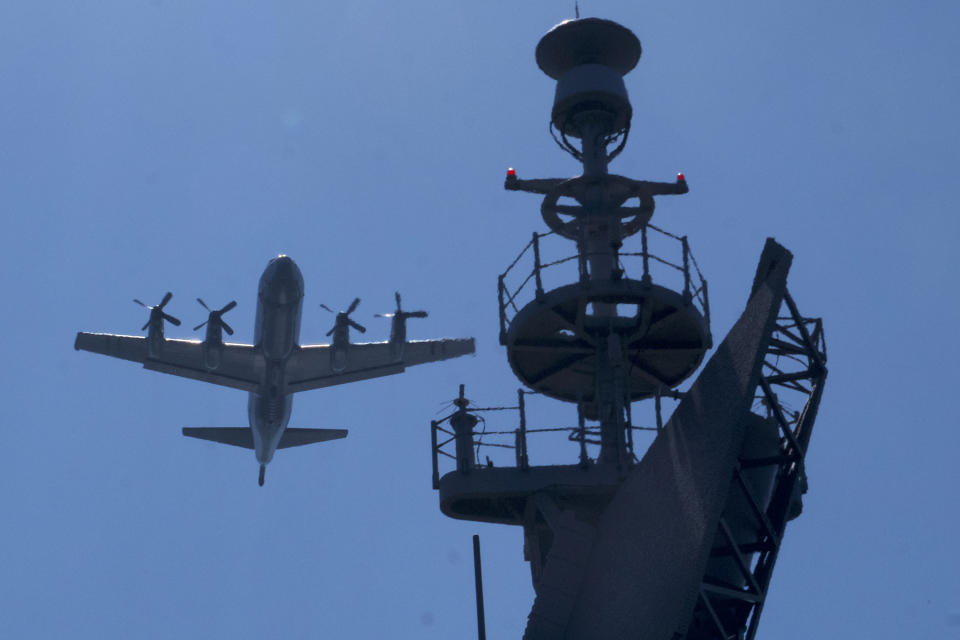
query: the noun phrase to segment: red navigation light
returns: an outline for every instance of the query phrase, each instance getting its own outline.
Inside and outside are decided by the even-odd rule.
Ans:
[[[510,177],[514,177],[516,176],[516,172],[514,168],[508,168],[507,171],[507,176]]]
[[[677,176],[677,180],[678,182],[682,182],[685,181],[685,177],[683,173],[678,173]]]

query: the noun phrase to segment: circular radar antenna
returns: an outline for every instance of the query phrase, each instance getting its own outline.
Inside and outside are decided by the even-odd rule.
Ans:
[[[597,18],[585,18],[565,21],[552,28],[541,40],[536,49],[536,61],[541,70],[553,79],[558,79],[575,67],[587,64],[598,64],[614,69],[622,76],[632,70],[638,62],[642,51],[640,41],[631,30],[615,22]]]
[[[536,50],[536,59],[539,67],[549,76],[557,81],[550,126],[557,131],[563,139],[562,147],[579,159],[585,151],[576,150],[565,138],[586,138],[618,136],[625,142],[633,110],[622,77],[635,67],[641,55],[641,45],[637,38],[629,29],[612,21],[594,18],[565,21],[552,29],[541,39]],[[608,159],[620,152],[621,145]]]

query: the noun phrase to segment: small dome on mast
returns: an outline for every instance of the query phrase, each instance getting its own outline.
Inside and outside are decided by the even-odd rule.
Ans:
[[[552,28],[540,41],[536,49],[536,61],[541,70],[552,78],[557,79],[574,67],[585,64],[597,64],[609,67],[624,75],[633,69],[639,61],[642,49],[639,39],[627,28],[613,21],[597,18],[585,18],[565,21]]]

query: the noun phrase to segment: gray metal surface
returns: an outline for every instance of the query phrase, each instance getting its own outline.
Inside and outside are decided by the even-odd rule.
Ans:
[[[608,500],[620,485],[622,478],[615,468],[603,465],[551,465],[524,469],[513,467],[478,467],[465,474],[457,470],[444,475],[438,482],[441,512],[450,517],[460,519],[504,524],[523,525],[526,506],[530,497],[541,492],[548,492],[564,506],[570,508]]]
[[[763,371],[754,395],[766,417],[755,419],[741,452],[730,493],[720,520],[694,612],[687,629],[686,640],[710,640],[733,637],[751,640],[755,637],[788,521],[799,516],[802,510],[802,496],[807,490],[805,459],[827,375],[826,364],[827,357],[822,320],[802,316],[790,293],[785,291],[781,309],[764,357]],[[758,268],[754,287],[765,276],[771,265],[762,262]],[[780,440],[775,448],[770,441],[770,430]]]
[[[623,76],[635,67],[641,55],[641,45],[637,37],[627,28],[613,21],[593,17],[574,20],[567,20],[555,26],[539,42],[535,54],[538,65],[543,72],[552,78],[557,79],[575,66],[585,64],[600,64],[613,68]]]
[[[776,262],[747,305],[747,309],[718,348],[661,433],[615,495],[599,520],[597,538],[589,553],[588,568],[563,638],[573,639],[592,638],[670,640],[690,619],[743,439],[744,428],[761,371],[761,365],[785,290],[791,256],[784,248],[767,245]],[[549,596],[539,594],[533,612],[566,606],[564,602],[548,602]]]
[[[525,306],[512,318],[504,342],[508,351],[508,360],[516,376],[530,388],[551,397],[569,402],[595,403],[595,382],[600,366],[599,345],[612,330],[619,336],[627,366],[625,374],[625,391],[631,401],[652,397],[661,389],[672,389],[689,377],[699,366],[711,341],[707,322],[692,303],[679,293],[658,285],[635,280],[622,279],[572,284],[549,291]],[[596,304],[611,303],[630,314],[597,316],[591,310]]]

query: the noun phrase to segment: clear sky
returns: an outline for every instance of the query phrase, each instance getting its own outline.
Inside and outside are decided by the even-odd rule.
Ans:
[[[297,2],[113,1],[0,3],[0,251],[6,303],[1,318],[4,467],[0,479],[0,636],[12,638],[475,638],[470,535],[482,535],[489,638],[519,638],[533,597],[519,529],[448,520],[430,486],[429,424],[462,383],[480,405],[513,404],[517,385],[497,340],[496,277],[542,224],[536,197],[502,190],[505,167],[515,166],[522,177],[567,177],[580,168],[549,139],[547,126],[554,85],[534,64],[533,47],[550,27],[573,14],[573,2]],[[957,472],[960,437],[956,410],[958,298],[956,187],[960,74],[955,55],[960,6],[954,2],[838,2],[648,3],[583,1],[581,13],[618,20],[639,35],[645,49],[639,67],[625,79],[636,110],[630,142],[611,170],[637,179],[667,180],[684,170],[692,192],[660,202],[654,223],[688,236],[710,286],[714,336],[723,337],[743,307],[763,240],[772,235],[796,254],[789,287],[805,314],[825,317],[831,372],[808,458],[810,485],[803,516],[789,526],[760,627],[760,638],[960,638]],[[411,338],[476,336],[477,356],[412,369],[399,376],[297,395],[291,426],[350,428],[347,440],[279,452],[261,490],[252,452],[182,438],[181,426],[245,426],[245,394],[142,370],[137,365],[72,350],[76,330],[136,333],[147,317],[131,298],[154,303],[173,290],[169,311],[185,322],[167,335],[184,338],[205,316],[194,296],[216,306],[239,301],[227,318],[242,343],[252,340],[257,278],[269,259],[281,251],[295,257],[307,282],[301,341],[321,343],[333,320],[318,304],[344,308],[355,295],[364,299],[354,317],[369,328],[364,339],[386,339],[389,323],[371,316],[392,309],[394,289],[431,316],[410,323]],[[573,420],[571,406],[543,404],[543,420]],[[558,463],[574,460],[574,445],[543,444]]]

